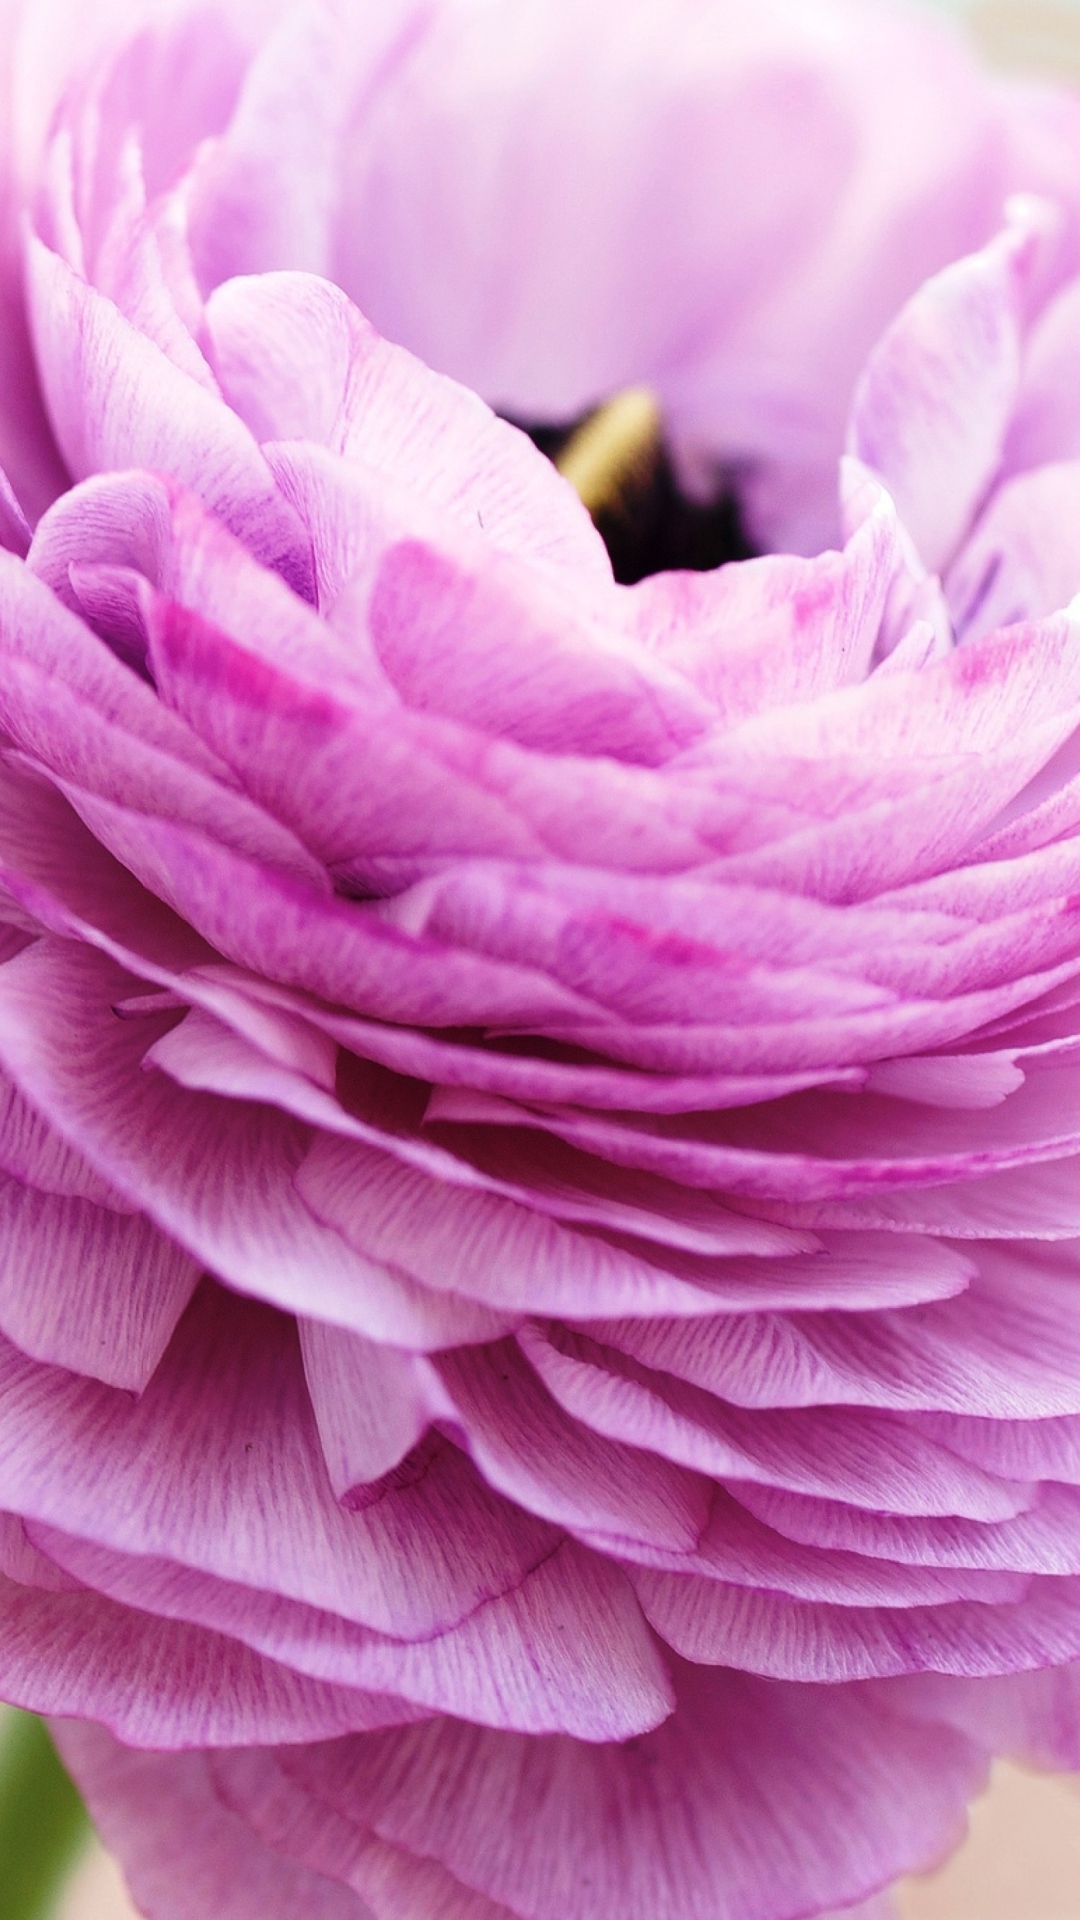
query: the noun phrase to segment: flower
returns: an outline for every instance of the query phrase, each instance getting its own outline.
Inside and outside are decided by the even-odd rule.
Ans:
[[[63,1718],[63,1748],[150,1913],[486,1920],[777,1920],[853,1906],[951,1845],[992,1750],[1080,1761],[1078,1434],[1075,753],[1080,677],[1068,509],[1074,238],[1042,201],[1015,202],[1006,231],[918,292],[872,354],[853,403],[841,547],[618,585],[582,503],[521,432],[377,331],[334,281],[295,263],[340,168],[363,209],[389,162],[367,134],[427,39],[393,7],[363,114],[320,171],[294,27],[234,68],[209,24],[135,42],[69,96],[45,151],[26,254],[28,332],[55,442],[18,431],[0,555],[0,1052],[5,1119],[0,1138],[0,1694]],[[436,11],[425,102],[470,97],[448,56],[473,15]],[[53,462],[55,495],[38,517],[25,476]]]

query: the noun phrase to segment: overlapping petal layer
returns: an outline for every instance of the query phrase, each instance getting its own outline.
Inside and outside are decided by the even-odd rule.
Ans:
[[[530,413],[572,411],[625,377],[654,376],[678,438],[691,393],[740,391],[739,327],[768,340],[765,266],[851,164],[837,110],[870,55],[775,57],[786,8],[702,74],[696,13],[650,86],[642,165],[671,169],[687,140],[770,146],[776,114],[804,116],[816,168],[750,195],[722,271],[703,259],[689,205],[645,346],[602,277],[580,288],[540,234],[496,339],[484,286],[427,337],[452,249],[438,209],[474,218],[459,182],[402,172],[400,101],[452,123],[509,53],[504,9],[372,10],[362,32],[289,20],[249,65],[216,35],[141,40],[71,93],[47,147],[25,267],[33,351],[68,486],[40,517],[11,499],[0,590],[0,1693],[66,1720],[65,1747],[148,1912],[541,1920],[784,1920],[845,1907],[871,1920],[887,1882],[950,1846],[994,1746],[1067,1760],[1080,1629],[1080,1024],[1080,630],[1069,424],[1050,404],[1076,349],[1073,235],[1043,202],[1014,202],[1004,234],[930,281],[880,341],[854,400],[838,548],[619,586],[579,499],[514,425],[373,329],[347,292],[441,363]],[[979,196],[941,197],[938,149],[909,195],[939,208],[926,265],[950,252],[953,214],[985,229],[1022,122],[978,95],[955,140],[995,124]],[[584,58],[592,10],[565,33],[526,8],[499,98]],[[612,271],[635,259],[606,162],[625,132],[600,124],[580,222],[613,227]],[[644,5],[628,15],[619,113],[640,102],[656,22]],[[431,244],[423,310],[386,222],[407,212]],[[832,430],[822,424],[761,452],[817,460]],[[530,328],[534,266],[550,296],[546,364]],[[482,203],[492,157],[459,156]],[[877,317],[851,297],[849,347]],[[328,178],[366,218],[345,231]]]

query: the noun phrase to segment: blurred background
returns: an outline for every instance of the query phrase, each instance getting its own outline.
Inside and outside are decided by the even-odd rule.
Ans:
[[[897,1891],[898,1920],[1080,1920],[1080,1778],[1041,1778],[1002,1763],[995,1770],[989,1790],[973,1808],[968,1841],[940,1872],[906,1883]],[[116,1866],[97,1841],[40,1724],[0,1707],[0,1920],[138,1920]],[[969,32],[993,64],[1041,77],[1056,77],[1080,85],[1080,0],[923,0],[962,17]]]
[[[938,0],[948,10],[964,16],[969,28],[990,59],[1005,66],[1080,83],[1080,0]]]

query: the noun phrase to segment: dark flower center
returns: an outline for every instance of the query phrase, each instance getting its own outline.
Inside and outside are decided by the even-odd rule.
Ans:
[[[680,486],[668,448],[664,442],[656,405],[644,390],[630,390],[579,419],[560,424],[517,421],[538,448],[575,484],[606,545],[617,581],[628,585],[665,570],[709,571],[730,561],[753,557],[756,551],[743,528],[738,498],[730,476],[720,476],[708,498],[691,498]]]

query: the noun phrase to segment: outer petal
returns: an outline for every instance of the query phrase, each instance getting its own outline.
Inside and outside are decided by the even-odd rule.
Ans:
[[[310,1920],[368,1920],[365,1905],[345,1886],[312,1873],[261,1843],[248,1823],[227,1809],[213,1790],[205,1754],[139,1754],[116,1743],[104,1729],[84,1723],[56,1721],[52,1730],[108,1847],[121,1860],[134,1897],[151,1920],[204,1920],[211,1913],[219,1920],[291,1920],[300,1912]]]
[[[410,1732],[282,1755],[284,1767],[319,1804],[404,1849],[440,1861],[460,1880],[530,1920],[588,1920],[599,1911],[638,1920],[707,1913],[719,1920],[782,1920],[839,1900],[858,1900],[902,1871],[931,1861],[957,1835],[963,1800],[981,1778],[982,1763],[970,1744],[937,1728],[921,1728],[873,1710],[850,1689],[792,1687],[682,1667],[679,1708],[662,1729],[626,1746],[588,1749],[567,1741],[529,1742],[444,1721]],[[778,1831],[785,1836],[782,1850],[765,1844]]]
[[[379,1920],[429,1920],[434,1912],[443,1920],[513,1920],[509,1910],[464,1885],[436,1861],[388,1844],[369,1830],[322,1804],[316,1810],[309,1796],[280,1766],[278,1756],[266,1749],[210,1757],[210,1776],[222,1802],[245,1820],[262,1840],[296,1860],[317,1864],[356,1891]]]

